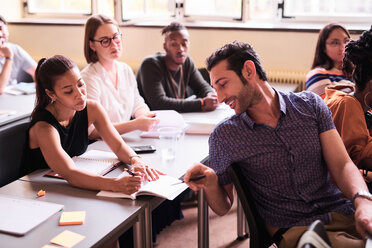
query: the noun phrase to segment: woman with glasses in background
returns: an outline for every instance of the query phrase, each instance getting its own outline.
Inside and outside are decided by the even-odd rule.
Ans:
[[[149,114],[149,109],[140,95],[138,91],[137,84],[133,71],[127,64],[118,61],[122,53],[122,34],[115,20],[103,15],[96,15],[89,18],[85,26],[84,53],[86,60],[89,65],[84,68],[81,73],[84,80],[87,84],[88,99],[96,100],[102,104],[114,126],[120,134],[126,133],[135,130],[149,131],[159,121],[154,118],[154,114]],[[98,133],[91,126],[89,136],[90,140],[99,138]]]
[[[307,90],[314,92],[324,98],[325,88],[326,86],[340,83],[351,83],[342,71],[342,63],[344,55],[345,45],[350,41],[350,35],[347,29],[340,24],[336,23],[331,23],[327,25],[320,31],[317,43],[311,71],[307,73],[305,86]]]

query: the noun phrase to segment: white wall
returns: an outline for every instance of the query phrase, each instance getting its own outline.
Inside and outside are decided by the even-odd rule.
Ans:
[[[204,66],[205,58],[211,54],[215,49],[231,41],[238,40],[250,43],[256,50],[260,56],[265,68],[275,69],[298,70],[308,70],[311,65],[315,49],[318,33],[281,31],[230,30],[224,29],[195,29],[189,28],[191,47],[190,54],[198,66]],[[10,37],[10,41],[18,44],[25,48],[36,60],[57,54],[61,54],[71,58],[81,66],[86,65],[83,53],[83,45],[84,27],[81,25],[59,25],[9,24]],[[124,46],[123,53],[121,59],[135,68],[139,65],[143,58],[158,51],[162,51],[163,38],[160,32],[161,28],[149,27],[132,27],[122,27]]]

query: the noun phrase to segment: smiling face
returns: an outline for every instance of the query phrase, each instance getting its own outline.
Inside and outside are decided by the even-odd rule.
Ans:
[[[251,107],[257,104],[261,100],[260,95],[251,82],[248,82],[244,76],[240,76],[236,74],[233,70],[228,69],[228,64],[227,60],[223,60],[213,67],[210,72],[211,83],[212,87],[216,90],[219,103],[225,102],[224,103],[230,106],[230,108],[234,110],[236,114],[240,114],[247,111]]]
[[[95,34],[94,39],[96,41],[89,41],[90,48],[97,53],[97,54],[99,61],[111,61],[117,59],[121,56],[122,51],[122,47],[121,36],[119,40],[117,37],[121,35],[116,25],[112,24],[102,24],[97,30]],[[110,45],[107,47],[102,46],[101,42],[98,42],[103,40],[105,39],[111,39]]]
[[[87,96],[85,83],[82,79],[78,68],[75,67],[57,78],[55,82],[54,91],[45,90],[50,98],[56,102],[53,104],[57,104],[61,106],[70,110],[80,111],[84,109],[86,105],[86,96]]]
[[[165,41],[163,45],[163,47],[166,52],[166,58],[171,65],[173,66],[177,66],[182,65],[185,61],[188,55],[189,43],[189,35],[187,30],[184,29],[182,30],[167,32],[165,35]]]
[[[334,62],[335,67],[341,67],[344,56],[345,46],[348,43],[349,39],[348,35],[340,28],[336,28],[331,32],[326,40],[325,51],[325,52],[330,59]]]

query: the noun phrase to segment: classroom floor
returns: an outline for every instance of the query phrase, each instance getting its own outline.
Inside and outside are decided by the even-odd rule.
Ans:
[[[196,204],[192,206],[184,206],[182,210],[184,215],[184,219],[173,222],[171,226],[166,227],[157,237],[157,241],[154,245],[154,248],[171,248],[180,247],[197,248],[198,241],[197,226],[197,209]],[[249,240],[247,239],[240,241],[236,240],[237,236],[237,226],[236,203],[236,197],[234,203],[234,204],[231,210],[224,216],[218,216],[209,208],[209,231],[210,235],[209,240],[209,247],[214,248],[245,248],[249,247]]]

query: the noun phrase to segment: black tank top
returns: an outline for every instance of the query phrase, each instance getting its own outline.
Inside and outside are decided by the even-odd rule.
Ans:
[[[45,109],[39,112],[31,122],[29,129],[39,121],[44,121],[50,124],[58,131],[60,138],[61,145],[65,152],[71,157],[80,155],[86,151],[88,144],[88,126],[87,107],[81,111],[77,111],[71,122],[69,126],[65,127],[59,124],[59,123],[51,113]],[[49,167],[44,158],[40,148],[30,149],[29,144],[29,130],[26,136],[25,148],[22,161],[22,176],[31,172],[38,169],[48,168]]]

